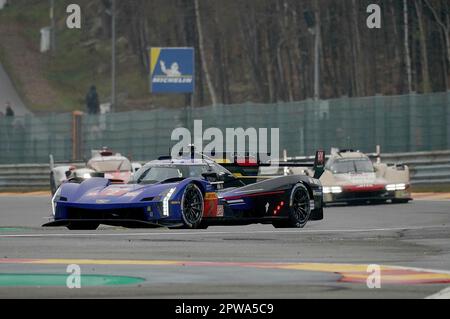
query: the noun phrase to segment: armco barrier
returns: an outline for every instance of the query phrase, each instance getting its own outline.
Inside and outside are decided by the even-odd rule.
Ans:
[[[17,165],[0,165],[0,192],[15,191],[31,191],[50,190],[50,164],[19,164]],[[80,166],[80,164],[61,164],[65,166],[68,165]]]
[[[410,168],[412,185],[429,186],[445,184],[450,184],[450,151],[440,151],[438,152],[420,152],[414,153],[382,154],[381,156],[382,162],[390,163],[407,164]],[[19,165],[0,165],[0,191],[17,190],[31,191],[36,190],[49,190],[50,177],[50,168],[49,164],[23,164]],[[297,157],[296,160],[311,160],[311,158]]]
[[[418,152],[412,153],[390,154],[385,154],[381,156],[382,162],[397,163],[401,163],[410,166],[412,184],[415,185],[431,185],[429,186],[444,184],[450,184],[450,151],[440,151],[438,152]]]
[[[43,190],[49,189],[50,181],[50,168],[49,164],[23,164],[19,165],[0,165],[0,190],[3,191],[13,190],[17,189],[26,191]]]

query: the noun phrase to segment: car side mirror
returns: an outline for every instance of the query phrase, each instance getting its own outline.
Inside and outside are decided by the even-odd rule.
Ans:
[[[207,180],[211,182],[217,182],[221,180],[221,179],[220,175],[215,172],[206,172],[208,173],[203,173],[202,176]]]
[[[314,178],[319,179],[323,175],[325,168],[325,152],[322,150],[320,150],[316,152],[316,154],[314,164]]]

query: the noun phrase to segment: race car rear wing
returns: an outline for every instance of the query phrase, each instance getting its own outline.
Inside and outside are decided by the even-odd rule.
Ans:
[[[50,170],[52,170],[57,167],[62,166],[67,166],[74,165],[78,166],[85,165],[85,161],[76,161],[58,162],[56,163],[52,154],[50,154],[49,157],[49,162]]]
[[[319,179],[323,174],[325,167],[325,152],[322,150],[318,150],[316,154],[314,162],[297,163],[285,161],[273,161],[264,163],[260,161],[259,153],[256,157],[247,155],[240,158],[236,155],[232,158],[234,158],[231,162],[225,155],[222,161],[215,160],[218,164],[227,169],[234,174],[240,175],[244,177],[248,176],[257,177],[259,173],[259,169],[262,167],[271,167],[292,168],[296,167],[303,168],[311,168],[314,172],[314,178]]]
[[[259,169],[263,167],[273,167],[292,168],[296,167],[301,168],[311,168],[314,172],[314,178],[319,179],[322,175],[325,169],[326,155],[324,150],[318,150],[315,155],[314,162],[306,162],[298,163],[287,161],[274,161],[262,162],[260,158],[270,157],[272,154],[251,154],[247,152],[244,156],[236,153],[232,154],[222,153],[222,156],[218,156],[216,152],[211,152],[211,154],[200,153],[196,152],[194,145],[190,145],[188,154],[183,150],[177,155],[181,157],[188,155],[193,160],[197,158],[206,159],[210,160],[227,169],[237,177],[258,177]],[[172,160],[172,155],[159,157],[159,160]]]

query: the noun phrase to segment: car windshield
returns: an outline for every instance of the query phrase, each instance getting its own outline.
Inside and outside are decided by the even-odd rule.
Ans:
[[[109,172],[116,172],[118,171],[123,172],[127,172],[132,170],[131,167],[131,163],[126,159],[122,159],[124,160],[105,160],[101,161],[97,160],[95,161],[91,161],[88,163],[88,167],[98,172],[106,173]]]
[[[205,174],[208,170],[208,165],[194,165],[190,166],[186,165],[151,165],[144,167],[137,172],[134,178],[134,183],[141,184],[153,184],[158,183],[172,179],[179,179],[197,177],[201,177],[204,172]]]
[[[346,160],[339,160],[332,163],[328,168],[332,173],[336,174],[359,173],[373,173],[374,171],[373,165],[371,161],[367,159],[348,159],[350,160],[344,159]]]

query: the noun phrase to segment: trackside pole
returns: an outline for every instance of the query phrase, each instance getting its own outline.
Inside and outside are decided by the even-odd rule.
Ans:
[[[74,162],[79,160],[82,158],[81,154],[82,146],[82,119],[83,113],[79,111],[76,111],[72,113],[72,159]]]

